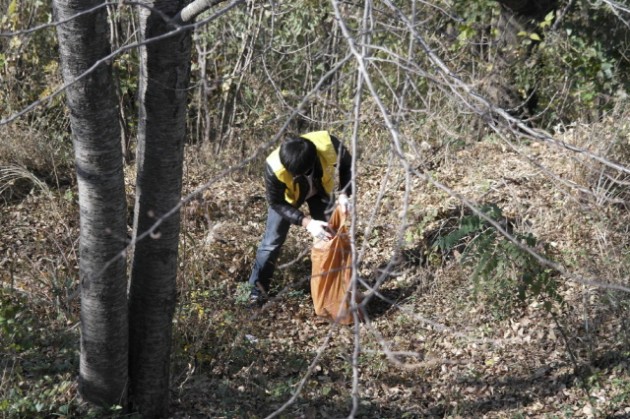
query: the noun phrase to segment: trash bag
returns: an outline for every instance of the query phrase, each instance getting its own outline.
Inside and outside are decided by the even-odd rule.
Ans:
[[[311,294],[316,314],[341,324],[348,325],[353,323],[353,316],[350,309],[352,266],[351,247],[347,229],[345,225],[345,215],[337,206],[330,219],[328,225],[334,236],[330,241],[315,239],[313,245],[311,253],[312,268],[311,285]],[[363,297],[357,294],[356,299],[358,304]]]

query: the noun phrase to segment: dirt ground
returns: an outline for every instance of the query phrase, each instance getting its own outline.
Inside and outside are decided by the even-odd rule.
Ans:
[[[437,158],[429,179],[448,187],[448,193],[418,175],[406,180],[404,171],[375,164],[359,165],[354,228],[360,288],[368,297],[366,322],[352,326],[338,326],[315,316],[310,295],[309,233],[293,227],[286,242],[273,283],[271,300],[259,310],[247,306],[247,280],[267,214],[261,177],[239,171],[214,179],[212,171],[199,163],[186,169],[185,194],[210,181],[212,187],[188,200],[182,210],[182,227],[172,372],[172,418],[255,418],[271,416],[291,418],[409,418],[630,417],[630,383],[627,294],[605,285],[622,285],[627,258],[626,210],[620,206],[604,205],[572,186],[571,182],[590,182],[580,169],[580,162],[549,146],[535,144],[513,149],[498,141],[484,141]],[[37,330],[53,330],[55,335],[3,360],[4,370],[22,374],[24,388],[30,391],[70,382],[56,397],[77,404],[78,323],[77,270],[78,207],[71,188],[62,195],[33,190],[27,197],[7,203],[2,211],[2,285],[19,291],[38,318],[23,317]],[[463,264],[466,240],[440,252],[435,245],[471,214],[460,197],[480,205],[487,202],[499,207],[511,232],[529,233],[538,240],[535,248],[567,270],[561,274],[546,266],[545,278],[553,278],[555,299],[541,292],[521,302],[500,279],[516,275],[508,270],[487,282],[475,272],[475,264]]]

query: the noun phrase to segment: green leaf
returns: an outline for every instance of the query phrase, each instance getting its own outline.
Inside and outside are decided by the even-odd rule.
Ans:
[[[530,35],[529,33],[529,38],[535,41],[541,41],[541,40],[540,36],[536,33],[531,33]]]
[[[545,16],[543,22],[539,23],[539,27],[544,29],[546,27],[550,27],[554,18],[556,12],[552,11]]]
[[[17,10],[17,0],[12,0],[8,7],[8,11],[7,12],[8,16],[11,16],[15,14]]]

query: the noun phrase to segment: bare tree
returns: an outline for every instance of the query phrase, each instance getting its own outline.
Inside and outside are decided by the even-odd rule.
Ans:
[[[179,206],[182,184],[183,153],[185,140],[185,118],[190,70],[191,31],[182,31],[174,35],[140,47],[139,127],[137,155],[137,182],[134,227],[135,236],[151,230],[149,237],[136,243],[134,252],[130,292],[130,371],[132,404],[146,417],[156,417],[164,414],[168,407],[169,373],[172,319],[176,301],[176,281],[180,224],[179,211],[164,217],[172,208]],[[184,6],[180,0],[168,1],[146,1],[147,7],[140,9],[140,36],[144,41],[174,30],[173,26],[163,16],[173,16]],[[155,225],[160,218],[160,225]]]
[[[105,2],[100,0],[79,3],[66,0],[54,1],[58,24],[58,35],[74,140],[81,212],[80,262],[81,268],[81,392],[88,401],[101,405],[126,405],[129,378],[134,407],[146,417],[161,417],[167,412],[172,318],[175,305],[179,223],[179,204],[181,192],[187,94],[190,72],[191,31],[180,26],[217,2],[194,2],[186,9],[184,1],[147,1],[139,4],[141,69],[139,92],[140,112],[137,157],[137,187],[134,226],[135,245],[129,301],[127,297],[126,264],[126,209],[120,129],[111,63],[111,47],[108,41],[109,30]]]
[[[80,207],[81,342],[80,371],[80,390],[84,398],[94,403],[108,405],[125,404],[128,373],[128,322],[126,268],[126,258],[121,256],[126,245],[126,204],[124,187],[122,151],[120,145],[120,129],[117,120],[118,109],[113,84],[111,64],[102,64],[70,86],[66,92],[72,128]],[[68,19],[70,17],[104,3],[104,0],[92,0],[80,2],[65,0],[55,0],[53,4],[57,20],[66,22],[57,26],[64,81],[68,83],[80,77],[97,62],[110,53],[106,8],[100,8],[91,13]]]
[[[135,244],[129,300],[130,318],[130,376],[132,405],[146,417],[161,417],[167,412],[169,400],[169,381],[172,323],[176,300],[176,284],[180,223],[179,210],[182,186],[183,155],[186,132],[186,110],[190,75],[192,38],[191,27],[181,27],[202,12],[221,1],[198,0],[185,7],[186,2],[179,0],[163,1],[149,0],[139,8],[140,24],[140,37],[143,44],[140,48],[139,114],[136,197],[134,217],[134,238],[149,235]]]
[[[190,197],[180,200],[186,102],[190,66],[190,30],[194,25],[185,28],[183,1],[147,1],[140,8],[142,48],[141,52],[140,119],[138,154],[138,186],[134,226],[135,254],[133,264],[130,306],[130,355],[131,397],[137,409],[146,417],[162,416],[167,412],[172,319],[176,296],[175,283],[178,263],[179,207]],[[330,72],[335,74],[349,57],[354,59],[353,69],[357,72],[353,115],[355,124],[351,138],[355,157],[358,143],[360,115],[364,95],[374,105],[382,122],[381,131],[391,136],[391,161],[404,169],[405,187],[395,253],[399,253],[403,235],[409,223],[409,197],[412,179],[420,179],[460,202],[524,252],[531,254],[540,264],[561,273],[567,278],[581,284],[628,291],[624,285],[609,285],[593,282],[538,254],[538,249],[522,245],[512,234],[482,212],[475,200],[435,180],[415,164],[424,156],[409,153],[417,148],[404,117],[405,110],[420,114],[425,111],[410,100],[413,94],[423,95],[423,88],[417,80],[426,79],[443,92],[456,107],[479,117],[509,145],[508,134],[563,147],[628,174],[628,168],[610,163],[601,157],[571,145],[562,144],[543,131],[534,130],[481,94],[449,67],[418,29],[416,11],[409,17],[392,2],[386,0],[382,9],[374,10],[370,0],[365,1],[361,32],[353,31],[352,21],[346,16],[345,4],[332,0],[337,24],[350,53]],[[369,36],[375,29],[368,23],[374,20],[373,14],[389,9],[409,41],[408,54],[387,49]],[[71,87],[80,91],[76,100],[73,92],[68,92],[76,141],[82,131],[81,118],[89,118],[87,123],[93,123],[94,114],[83,114],[84,104],[95,92],[84,87],[91,79],[78,70],[65,75],[67,80],[83,79]],[[353,358],[353,404],[350,417],[356,416],[359,403],[359,382],[358,355],[362,350],[357,329]],[[405,85],[400,94],[395,83],[386,78],[383,54],[405,71]],[[365,286],[376,297],[386,299],[377,290],[395,268],[396,256],[392,259],[374,285],[369,285],[356,274],[354,286]],[[272,415],[278,415],[295,400],[320,356],[319,351],[290,401]],[[291,118],[326,84],[327,73],[300,102]],[[102,270],[85,277],[91,281],[119,260],[114,253],[111,264],[103,263]],[[385,340],[379,337],[383,352],[392,360],[396,360]],[[85,54],[85,50],[68,51],[67,44],[62,52],[72,60],[75,54]],[[422,322],[444,330],[449,328],[419,317]],[[85,171],[77,153],[77,172],[84,177]],[[394,100],[389,102],[383,91],[395,92]],[[82,224],[82,230],[89,230],[100,224]],[[109,103],[103,103],[98,116],[102,117]],[[87,34],[96,25],[89,23],[83,29]],[[194,5],[210,5],[208,0],[198,1]],[[108,84],[97,84],[103,88],[96,96],[107,90]],[[390,107],[396,108],[396,118],[391,115]],[[101,350],[109,341],[100,341]],[[211,181],[198,190],[211,187]],[[380,205],[380,199],[374,206],[377,212]],[[374,51],[382,52],[381,56],[373,56]],[[90,68],[92,60],[81,68]]]

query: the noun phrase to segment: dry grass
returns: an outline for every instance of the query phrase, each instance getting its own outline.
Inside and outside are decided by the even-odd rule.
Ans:
[[[627,326],[621,319],[627,316],[628,297],[622,293],[584,286],[561,276],[559,286],[564,303],[547,312],[539,298],[497,314],[483,299],[475,299],[469,271],[459,266],[455,259],[434,261],[423,259],[422,251],[430,250],[424,234],[444,222],[444,217],[457,217],[461,203],[416,178],[407,213],[413,223],[405,245],[417,259],[404,258],[395,264],[379,291],[387,302],[375,300],[371,307],[371,323],[359,331],[363,353],[360,359],[361,404],[360,417],[398,417],[402,416],[501,417],[554,415],[584,417],[624,414],[630,375],[622,354],[629,350]],[[186,277],[189,293],[182,295],[189,321],[181,321],[180,337],[184,339],[181,379],[175,410],[183,417],[187,414],[265,416],[286,400],[331,329],[313,318],[308,291],[300,281],[308,272],[306,259],[298,256],[309,240],[295,229],[286,247],[282,262],[293,262],[275,278],[278,296],[262,313],[252,313],[240,306],[242,290],[264,222],[264,204],[252,199],[262,193],[260,178],[238,175],[217,181],[203,198],[188,208],[188,250],[194,257]],[[496,202],[515,223],[515,229],[530,232],[551,248],[554,256],[573,276],[595,278],[603,284],[625,284],[627,238],[617,230],[629,220],[615,204],[575,188],[591,189],[592,177],[579,168],[572,152],[543,145],[522,144],[513,148],[497,137],[488,139],[449,153],[435,172],[435,177],[474,203]],[[379,208],[379,187],[385,182],[381,162],[365,155],[361,158],[375,164],[360,165],[357,246],[365,245],[361,273],[369,281],[375,281],[397,247],[392,237],[401,222],[403,173],[397,168],[391,173]],[[348,328],[338,331],[298,402],[291,409],[289,416],[312,417],[316,407],[332,417],[347,414],[350,408],[352,333]],[[203,167],[191,168],[193,179],[209,177]],[[239,189],[237,198],[216,192]],[[573,134],[587,139],[589,131],[577,132]]]
[[[0,166],[0,196],[4,196],[6,195],[9,200],[21,190],[25,189],[24,183],[34,186],[37,192],[49,193],[49,187],[36,176],[24,167],[18,166]]]
[[[627,318],[630,301],[625,293],[582,285],[562,276],[557,277],[564,304],[555,303],[550,311],[543,309],[543,298],[534,298],[499,313],[487,297],[475,299],[470,269],[460,265],[456,254],[440,255],[431,251],[432,240],[456,226],[465,212],[461,202],[417,177],[411,181],[410,203],[404,208],[404,173],[396,164],[386,178],[383,157],[363,154],[359,165],[356,246],[362,253],[360,274],[369,284],[386,274],[377,295],[368,307],[370,322],[361,326],[357,336],[363,351],[357,359],[360,400],[357,417],[543,417],[548,416],[601,417],[627,414],[630,369],[625,359],[630,347]],[[292,228],[274,283],[274,299],[260,311],[250,311],[245,304],[247,292],[245,284],[266,219],[262,179],[252,168],[219,176],[225,166],[210,154],[190,147],[185,179],[185,194],[210,181],[210,188],[196,195],[183,209],[173,366],[172,417],[264,417],[280,407],[305,380],[299,399],[282,414],[286,417],[345,417],[351,409],[355,336],[351,328],[336,329],[314,317],[308,289],[308,234]],[[551,248],[554,259],[575,276],[593,278],[602,283],[627,285],[627,210],[603,198],[597,188],[601,165],[586,166],[580,155],[542,144],[510,144],[499,137],[489,136],[478,142],[445,151],[434,162],[433,177],[474,203],[496,203],[513,222],[514,230],[529,232]],[[3,289],[3,307],[14,307],[13,315],[29,326],[12,335],[0,324],[3,335],[2,381],[0,391],[11,407],[34,415],[39,401],[45,414],[97,415],[78,400],[75,386],[78,309],[74,294],[77,282],[75,241],[78,236],[76,202],[65,200],[53,190],[51,194],[34,193],[20,202],[5,204],[2,214]],[[621,117],[598,126],[575,127],[564,136],[582,147],[593,147],[592,130],[614,132],[615,138],[628,138]],[[58,389],[22,405],[16,387],[26,396],[45,388]],[[394,240],[404,212],[409,224],[402,232],[403,243]],[[623,183],[615,186],[615,197],[623,197]],[[42,373],[33,375],[27,371],[34,362]],[[24,303],[38,316],[34,318],[20,308]],[[319,351],[323,352],[317,366],[309,366]],[[609,158],[621,158],[622,146]],[[394,252],[402,244],[402,254]]]
[[[36,128],[37,124],[25,125],[17,123],[0,126],[0,144],[2,144],[2,153],[0,157],[0,167],[4,167],[2,182],[3,192],[13,191],[20,192],[19,188],[15,190],[15,183],[9,188],[7,184],[20,178],[28,180],[28,183],[40,188],[46,184],[53,185],[57,188],[68,186],[73,177],[72,145],[68,136],[64,137],[56,134],[54,132]]]

